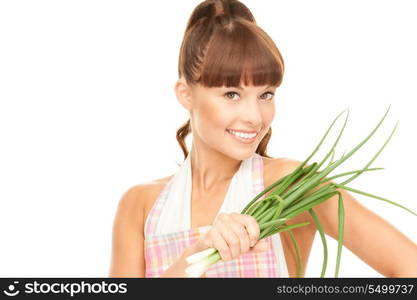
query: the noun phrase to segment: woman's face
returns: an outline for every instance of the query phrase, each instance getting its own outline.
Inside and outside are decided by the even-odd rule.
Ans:
[[[190,112],[193,137],[198,142],[204,143],[212,148],[238,160],[242,160],[248,158],[253,155],[262,139],[268,131],[275,114],[275,98],[274,94],[277,87],[270,87],[266,85],[261,87],[249,86],[242,86],[238,88],[232,87],[215,87],[209,88],[200,86],[191,87],[191,99],[192,103]]]

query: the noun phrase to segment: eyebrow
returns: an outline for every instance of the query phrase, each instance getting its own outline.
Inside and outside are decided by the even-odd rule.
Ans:
[[[231,88],[236,88],[240,90],[243,90],[243,87],[239,86],[235,86],[237,87],[228,87]],[[269,86],[264,89],[265,90],[267,89],[275,86],[272,85]]]

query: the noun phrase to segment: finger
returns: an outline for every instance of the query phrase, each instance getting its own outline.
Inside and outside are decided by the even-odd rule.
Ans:
[[[240,240],[239,238],[234,232],[231,228],[231,223],[226,223],[222,221],[220,221],[221,230],[220,228],[219,230],[222,236],[226,242],[230,250],[233,259],[239,256],[240,252]]]
[[[231,214],[231,217],[244,225],[249,235],[249,238],[251,242],[250,246],[253,247],[256,242],[259,238],[260,234],[260,228],[255,218],[249,215],[243,214]]]
[[[245,253],[250,250],[250,240],[249,235],[247,231],[245,226],[241,223],[235,221],[231,223],[230,222],[230,226],[233,231],[238,237],[240,241],[240,253]]]
[[[205,233],[202,238],[192,245],[192,250],[189,251],[193,251],[195,253],[205,250],[209,248],[213,247],[211,235],[211,232],[209,231]]]
[[[251,248],[251,250],[247,253],[257,253],[266,251],[270,249],[269,242],[264,238],[260,240]]]
[[[222,260],[230,260],[232,259],[232,255],[230,251],[229,247],[224,238],[221,234],[219,230],[217,228],[213,228],[210,236],[211,238],[211,242],[214,248],[216,248],[220,254]]]

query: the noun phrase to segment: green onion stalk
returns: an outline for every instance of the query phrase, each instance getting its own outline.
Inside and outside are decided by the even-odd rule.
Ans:
[[[324,277],[327,265],[327,245],[324,231],[320,221],[313,208],[336,195],[338,200],[338,242],[336,264],[334,276],[338,278],[343,243],[345,214],[342,195],[340,189],[381,200],[406,210],[416,216],[417,214],[409,209],[393,201],[349,187],[345,185],[365,172],[380,170],[384,168],[370,168],[370,166],[386,146],[392,137],[398,125],[398,120],[390,135],[379,150],[365,166],[361,169],[330,176],[327,176],[349,158],[371,138],[381,125],[390,110],[391,104],[377,125],[359,144],[346,154],[344,153],[340,159],[334,160],[335,149],[341,137],[346,126],[349,114],[349,109],[345,109],[335,118],[314,150],[301,164],[289,174],[283,177],[267,187],[248,203],[241,213],[253,216],[256,220],[260,228],[260,239],[282,232],[288,232],[296,251],[297,263],[297,277],[301,277],[303,269],[299,247],[292,230],[309,224],[309,222],[288,225],[287,222],[293,218],[305,212],[309,213],[319,233],[323,247],[323,263],[320,277]],[[216,248],[209,248],[187,257],[186,260],[189,265],[186,270],[188,277],[199,277],[212,265],[222,259]],[[306,164],[320,148],[332,128],[341,115],[347,111],[346,117],[342,128],[336,140],[326,155],[319,163],[314,162],[309,165]],[[333,179],[353,175],[341,183],[335,183]],[[271,194],[264,195],[272,190]],[[326,164],[330,156],[330,161]]]

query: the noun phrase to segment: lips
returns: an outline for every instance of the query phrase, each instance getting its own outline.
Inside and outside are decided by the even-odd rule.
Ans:
[[[225,131],[228,132],[230,136],[234,138],[236,140],[242,143],[247,144],[253,143],[253,142],[257,140],[259,133],[254,132],[252,133],[256,134],[255,136],[248,138],[244,137],[240,137],[239,135],[234,134],[228,129]],[[243,132],[242,133],[243,135]]]
[[[231,130],[237,132],[244,133],[253,134],[255,133],[259,133],[260,130],[256,131],[251,130],[235,129],[229,128],[226,130]]]

